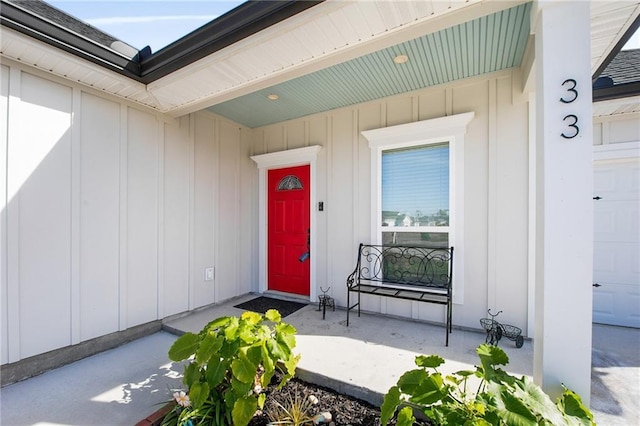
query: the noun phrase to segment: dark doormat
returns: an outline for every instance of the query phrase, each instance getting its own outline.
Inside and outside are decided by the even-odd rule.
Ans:
[[[268,309],[277,309],[283,318],[306,306],[308,304],[261,296],[256,298],[234,306],[236,308],[265,314]]]

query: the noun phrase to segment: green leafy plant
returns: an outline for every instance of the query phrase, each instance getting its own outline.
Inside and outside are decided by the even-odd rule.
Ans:
[[[302,397],[297,393],[293,399],[289,396],[283,405],[275,400],[273,411],[269,411],[268,416],[271,425],[287,425],[300,426],[306,424],[313,424],[313,412],[318,401],[316,397],[312,395],[306,397]]]
[[[419,368],[404,373],[385,396],[381,410],[381,422],[384,426],[394,417],[398,408],[397,426],[411,426],[415,423],[414,410],[421,412],[438,425],[475,425],[480,426],[491,425],[528,426],[547,425],[551,426],[572,425],[595,425],[591,412],[583,404],[579,395],[566,388],[563,394],[555,404],[528,376],[514,377],[497,366],[508,364],[508,355],[499,347],[483,344],[476,349],[481,365],[476,367],[476,371],[460,371],[445,377],[437,370],[444,363],[444,359],[436,355],[416,357],[415,362]],[[477,391],[469,390],[471,380],[480,379]]]
[[[270,310],[264,315],[253,312],[245,312],[239,317],[222,317],[207,324],[198,334],[186,333],[176,340],[169,351],[169,358],[173,361],[191,360],[184,368],[183,382],[189,392],[176,392],[173,397],[177,402],[176,407],[164,418],[163,425],[184,425],[195,424],[222,426],[230,425],[239,426],[247,425],[258,408],[263,409],[266,397],[262,391],[271,381],[277,368],[283,373],[278,390],[294,375],[299,356],[295,356],[292,351],[295,346],[295,328],[283,322],[278,310]]]

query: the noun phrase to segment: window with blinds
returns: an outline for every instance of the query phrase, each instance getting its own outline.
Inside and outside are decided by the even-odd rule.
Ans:
[[[382,209],[381,213],[382,237],[383,244],[394,244],[445,247],[449,244],[450,159],[449,143],[440,143],[383,151],[381,158],[381,199]]]

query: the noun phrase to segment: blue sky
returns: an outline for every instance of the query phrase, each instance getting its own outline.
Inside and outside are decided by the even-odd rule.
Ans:
[[[156,52],[167,45],[232,9],[245,1],[193,0],[139,0],[135,1],[123,0],[45,0],[51,5],[79,19],[88,23],[134,47],[139,50],[148,45]]]
[[[199,0],[139,0],[135,1],[123,0],[45,0],[50,4],[90,24],[140,50],[148,44],[154,53],[169,44],[237,6],[245,1]],[[639,30],[624,48],[640,48],[640,32]]]

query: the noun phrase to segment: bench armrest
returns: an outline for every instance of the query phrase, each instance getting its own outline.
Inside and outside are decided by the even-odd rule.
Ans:
[[[348,288],[352,288],[355,283],[356,277],[358,273],[358,267],[357,265],[355,269],[347,278],[346,283]]]

